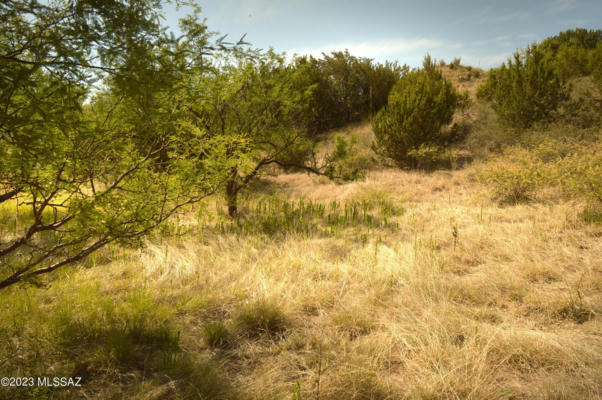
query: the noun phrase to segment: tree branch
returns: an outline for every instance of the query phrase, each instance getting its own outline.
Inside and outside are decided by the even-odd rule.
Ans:
[[[0,194],[0,203],[9,200],[15,196],[20,192],[20,189],[14,189],[10,191],[3,194]]]

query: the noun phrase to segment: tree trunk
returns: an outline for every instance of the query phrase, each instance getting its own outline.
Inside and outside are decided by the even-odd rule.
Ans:
[[[226,200],[228,208],[228,214],[231,218],[235,218],[238,214],[237,203],[237,195],[240,188],[239,184],[234,180],[229,180],[226,186]]]

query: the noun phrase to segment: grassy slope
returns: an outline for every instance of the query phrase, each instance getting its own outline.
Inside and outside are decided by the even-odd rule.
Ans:
[[[221,204],[207,203],[209,215],[191,210],[138,251],[108,248],[90,258],[82,268],[63,270],[49,289],[15,288],[0,293],[0,376],[84,376],[85,386],[76,389],[0,388],[0,398],[127,398],[150,399],[213,398],[292,399],[598,399],[602,392],[602,256],[601,226],[585,224],[579,216],[583,204],[571,199],[502,207],[490,201],[489,191],[475,180],[479,165],[458,171],[443,171],[429,174],[388,169],[372,170],[364,181],[338,185],[303,174],[285,174],[261,180],[245,199],[239,226],[224,220]],[[360,143],[368,142],[372,131],[364,125],[346,129],[345,134],[358,134]]]

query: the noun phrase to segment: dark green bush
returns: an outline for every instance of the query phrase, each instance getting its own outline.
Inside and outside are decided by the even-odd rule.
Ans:
[[[425,59],[423,69],[415,70],[403,77],[393,88],[389,97],[388,104],[376,116],[373,121],[373,127],[375,134],[375,151],[393,159],[400,166],[417,167],[418,161],[414,155],[425,152],[419,150],[424,145],[433,145],[438,146],[448,144],[451,135],[443,131],[444,127],[451,123],[454,112],[460,103],[464,103],[465,97],[459,94],[448,80],[444,78],[428,55]]]
[[[371,59],[352,56],[348,51],[325,53],[321,59],[310,56],[296,57],[293,61],[291,69],[293,86],[298,90],[307,94],[309,99],[309,106],[306,113],[300,118],[300,122],[311,135],[342,126],[349,123],[360,121],[375,114],[387,101],[390,90],[397,81],[407,70],[406,66],[401,67],[394,63],[387,62],[383,64],[373,62]]]
[[[589,59],[589,66],[592,73],[593,78],[597,83],[600,93],[602,93],[602,42],[600,42],[596,48],[590,52]]]
[[[514,53],[513,57],[508,59],[508,63],[496,69],[490,71],[487,82],[479,88],[477,97],[492,100],[492,106],[502,121],[515,128],[528,128],[538,121],[551,122],[557,115],[558,108],[568,100],[569,92],[565,80],[558,76],[552,59],[537,45],[528,46],[524,51]]]
[[[548,38],[541,42],[540,46],[546,55],[552,59],[554,64],[555,69],[558,75],[565,79],[588,75],[594,73],[596,69],[602,68],[600,62],[596,63],[592,63],[592,57],[602,43],[602,30],[589,30],[581,28],[572,30],[568,30]]]

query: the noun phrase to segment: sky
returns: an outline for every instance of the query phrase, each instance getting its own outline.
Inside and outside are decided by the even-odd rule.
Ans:
[[[319,55],[323,52],[348,49],[352,55],[371,58],[379,62],[393,61],[418,67],[427,51],[434,59],[449,61],[457,57],[462,57],[462,64],[483,68],[497,67],[516,50],[565,30],[577,28],[602,29],[602,0],[500,0],[496,1],[424,0],[321,0],[197,0],[209,29],[227,35],[234,42],[244,34],[253,47],[266,49],[272,47],[278,52]],[[186,11],[176,12],[173,6],[166,9],[166,23],[177,31],[177,17]]]

